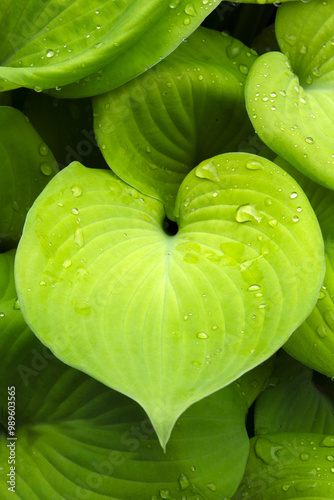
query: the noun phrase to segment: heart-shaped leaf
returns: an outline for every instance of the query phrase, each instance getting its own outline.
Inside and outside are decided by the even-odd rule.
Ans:
[[[334,434],[334,382],[327,378],[318,376],[314,377],[313,371],[281,351],[276,358],[274,371],[268,381],[266,389],[256,401],[255,412],[255,434],[280,433],[289,432],[302,433]]]
[[[203,498],[210,500],[232,496],[241,481],[249,450],[249,443],[245,427],[245,414],[248,408],[235,383],[191,407],[180,419],[173,433],[166,455],[162,450],[152,427],[139,405],[84,374],[60,362],[28,329],[17,306],[13,275],[14,253],[0,254],[0,298],[6,289],[6,295],[0,299],[0,311],[5,311],[5,316],[0,317],[0,345],[2,360],[0,371],[0,417],[1,425],[0,448],[0,495],[2,499],[29,499],[34,500],[51,499],[84,500],[89,498],[111,500],[130,498],[141,500],[164,498],[181,500],[185,496],[192,500]],[[15,458],[14,465],[8,463],[9,447],[14,442],[3,427],[7,430],[8,388],[14,386],[16,399]],[[15,467],[15,492],[8,491],[10,466]],[[263,377],[257,367],[255,377],[259,380]],[[229,474],[224,474],[227,467],[233,467]]]
[[[334,224],[334,207],[333,192],[315,183],[306,177],[281,158],[276,158],[275,162],[283,168],[296,179],[308,197],[318,219],[324,238],[326,262],[326,271],[324,281],[314,310],[293,334],[285,345],[284,348],[289,354],[308,366],[330,377],[334,377],[334,360],[333,356],[334,348],[334,238],[333,230]]]
[[[27,212],[35,199],[50,179],[58,170],[57,163],[52,153],[25,116],[19,111],[13,108],[5,106],[0,106],[0,172],[2,180],[0,186],[0,251],[15,247],[21,235]]]
[[[331,500],[334,495],[334,469],[333,465],[334,459],[334,436],[327,436],[320,434],[313,434],[303,433],[299,434],[287,433],[271,434],[264,437],[256,437],[251,440],[251,449],[244,478],[237,492],[233,497],[233,500],[242,500],[246,499],[267,500],[271,498],[278,500],[292,499],[323,500]]]
[[[250,67],[256,57],[245,45],[233,38],[215,31],[200,28],[174,52],[154,68],[123,86],[109,93],[98,96],[93,100],[95,133],[102,152],[108,164],[118,176],[139,190],[162,201],[171,219],[178,189],[186,174],[203,160],[220,153],[238,150],[241,143],[251,135],[253,130],[245,109],[243,85]]]
[[[334,75],[334,3],[320,0],[313,0],[308,3],[296,2],[283,5],[278,11],[276,21],[276,34],[278,42],[283,53],[276,52],[265,54],[259,57],[251,69],[246,84],[246,104],[251,121],[262,140],[274,151],[307,176],[326,187],[334,189],[334,99],[333,95]]]
[[[270,161],[245,153],[233,153],[218,156],[202,163],[185,177],[178,194],[175,211],[179,227],[177,235],[169,236],[162,229],[165,214],[161,202],[141,194],[108,171],[96,171],[75,163],[62,171],[45,189],[29,212],[17,254],[16,275],[20,303],[27,323],[43,342],[62,360],[138,401],[147,412],[164,447],[178,416],[193,403],[223,387],[273,354],[308,315],[314,306],[324,274],[323,241],[317,221],[306,197],[295,181]],[[298,217],[297,206],[304,207]]]
[[[88,3],[84,0],[68,1],[50,0],[46,5],[38,0],[3,0],[0,16],[0,21],[2,37],[0,43],[1,55],[0,78],[1,90],[8,90],[22,86],[39,90],[55,87],[59,90],[60,86],[72,83],[102,69],[106,64],[110,69],[107,80],[103,80],[104,92],[122,84],[156,63],[176,48],[183,38],[192,33],[203,20],[215,7],[217,0],[206,2],[195,0],[188,2],[177,0],[92,0]]]

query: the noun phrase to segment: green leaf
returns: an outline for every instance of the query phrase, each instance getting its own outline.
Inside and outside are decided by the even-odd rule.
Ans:
[[[279,500],[291,499],[324,500],[332,500],[334,493],[333,479],[334,475],[334,436],[327,436],[320,434],[300,433],[302,434],[285,433],[281,434],[273,434],[251,439],[251,449],[244,478],[237,492],[233,497],[233,500],[253,499],[260,500],[267,500],[271,498]]]
[[[19,111],[11,107],[0,106],[0,173],[2,180],[0,187],[0,251],[15,247],[19,241],[27,212],[35,199],[50,179],[58,170],[57,162],[49,149],[25,116]]]
[[[333,192],[315,183],[306,177],[281,158],[278,158],[274,161],[296,179],[308,197],[318,219],[324,238],[326,262],[326,271],[324,281],[320,290],[318,300],[313,311],[293,334],[284,347],[289,354],[308,366],[330,377],[334,377],[334,365],[333,361],[334,343],[334,236],[333,232],[334,222],[334,211]]]
[[[96,72],[98,82],[105,66],[108,65],[108,79],[103,81],[105,91],[118,86],[141,73],[172,52],[184,38],[194,31],[209,13],[215,8],[217,0],[206,2],[195,0],[188,2],[177,0],[97,0],[86,1],[51,0],[46,4],[37,0],[3,0],[0,18],[2,37],[0,44],[1,57],[0,78],[1,90],[8,90],[22,86],[38,90],[56,88],[56,92],[64,85],[75,82]],[[74,86],[74,97],[80,97],[80,84]],[[82,86],[88,86],[84,80]]]
[[[237,380],[234,382],[240,391],[245,398],[247,403],[247,405],[249,408],[259,395],[264,389],[268,380],[268,379],[272,372],[274,364],[274,356],[265,362],[259,365],[255,368],[249,371]]]
[[[273,4],[279,4],[280,7],[280,4],[293,1],[297,1],[295,0],[282,0],[279,2],[275,2],[275,0],[243,0],[237,3],[246,4],[256,4],[260,5]],[[226,0],[224,1],[228,1],[230,0]],[[300,0],[298,1],[302,1],[304,0]],[[308,0],[306,1],[310,1],[312,0]]]
[[[313,371],[292,358],[282,351],[276,358],[275,367],[265,390],[256,401],[255,414],[255,433],[259,434],[292,432],[300,433],[334,434],[334,383],[329,379],[325,387],[318,377],[313,379]]]
[[[16,493],[8,491],[9,452],[7,435],[1,431],[0,442],[0,495],[2,499],[23,499],[40,500],[45,498],[74,500],[91,498],[121,500],[128,498],[143,500],[158,498],[181,499],[186,495],[187,499],[203,498],[210,500],[232,496],[241,481],[248,455],[249,443],[245,427],[246,403],[234,383],[193,406],[180,418],[169,443],[167,453],[163,453],[153,429],[142,408],[134,402],[84,374],[60,362],[29,330],[23,320],[20,309],[11,307],[16,297],[13,281],[14,253],[0,254],[0,275],[8,291],[5,299],[0,299],[0,310],[6,309],[0,336],[2,359],[0,370],[0,413],[1,429],[7,426],[8,387],[15,386],[16,406],[16,461],[15,465]],[[233,467],[229,475],[225,474],[226,467]]]
[[[251,69],[246,84],[246,105],[251,120],[261,139],[274,151],[311,179],[326,187],[334,189],[334,101],[332,92],[334,81],[334,46],[333,42],[334,22],[334,3],[320,0],[314,0],[308,3],[293,3],[282,6],[278,11],[276,21],[276,34],[278,42],[283,53],[275,52],[265,54],[258,58]]]
[[[237,150],[241,142],[251,135],[253,130],[245,109],[243,85],[250,67],[256,57],[247,47],[237,40],[224,34],[206,29],[200,28],[170,56],[149,71],[112,92],[98,96],[93,100],[95,133],[101,150],[107,162],[114,172],[125,181],[146,194],[161,200],[166,208],[168,216],[172,217],[177,191],[186,174],[203,160],[219,153]]]
[[[96,141],[93,128],[93,116],[91,99],[62,100],[32,91],[29,91],[23,105],[23,112],[29,119],[38,132],[51,149],[61,168],[63,168],[73,161],[77,161],[84,162],[87,167],[98,168],[108,168],[101,153]]]
[[[16,260],[16,278],[21,307],[27,323],[40,339],[62,360],[138,401],[148,414],[164,446],[177,419],[190,405],[228,384],[272,355],[313,309],[324,274],[323,241],[317,221],[306,197],[295,181],[274,164],[257,156],[244,153],[231,153],[218,156],[201,164],[186,177],[179,190],[175,212],[179,228],[175,236],[168,236],[162,229],[165,214],[161,203],[140,193],[107,171],[90,170],[77,163],[72,164],[57,175],[40,196],[28,215]],[[303,212],[297,217],[297,206],[303,206]]]

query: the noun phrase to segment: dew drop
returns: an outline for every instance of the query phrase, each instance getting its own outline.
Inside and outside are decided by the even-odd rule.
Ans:
[[[17,298],[14,302],[13,307],[14,310],[20,310],[20,306],[19,301]]]
[[[52,167],[49,163],[43,162],[40,166],[40,170],[43,174],[47,176],[51,175],[53,171]]]
[[[300,220],[298,216],[293,216],[292,218],[293,222],[298,222]]]
[[[172,9],[176,8],[180,3],[181,0],[172,0],[174,1],[170,2],[169,7]]]
[[[282,490],[286,492],[287,491],[289,490],[290,486],[290,485],[285,484],[283,485],[282,486]]]
[[[196,11],[194,7],[191,3],[188,3],[185,7],[185,13],[188,15],[195,17],[196,15]]]
[[[208,335],[204,332],[199,332],[196,336],[197,338],[202,339],[207,339],[208,337]]]
[[[4,318],[5,317],[5,313],[1,312],[0,314],[0,318]]]
[[[190,23],[190,18],[185,18],[183,22],[184,25],[189,25]]]
[[[217,487],[215,483],[210,483],[206,485],[208,489],[214,492],[217,490]]]
[[[75,232],[74,237],[74,241],[79,247],[83,247],[84,242],[82,230],[81,229],[77,229]]]
[[[309,144],[313,144],[314,142],[313,138],[311,137],[306,137],[305,140],[305,142]]]
[[[324,338],[327,336],[327,332],[326,327],[322,324],[320,325],[316,328],[316,331],[319,336],[319,337]]]
[[[62,265],[63,267],[67,269],[68,268],[70,267],[72,263],[71,259],[68,259],[64,261]]]
[[[74,215],[78,215],[79,214],[79,210],[77,208],[73,208],[72,210],[71,208],[71,213]]]
[[[235,217],[236,221],[241,223],[246,222],[255,222],[260,223],[262,219],[262,218],[254,206],[255,205],[251,205],[245,204],[247,205],[243,205],[238,208]]]
[[[44,281],[40,281],[39,284],[41,286],[45,286],[46,284],[46,282]]]
[[[256,284],[252,284],[254,285],[250,285],[248,288],[248,291],[256,291],[260,290],[261,286],[260,288],[260,285]]]
[[[80,300],[79,301],[75,301],[73,302],[74,308],[76,313],[82,316],[87,316],[91,314],[91,308],[89,302]]]
[[[240,55],[241,50],[240,46],[236,45],[235,45],[232,43],[231,45],[227,47],[226,51],[227,55],[230,59],[233,59]]]
[[[294,199],[299,195],[295,192],[293,192],[290,196],[291,199]]]
[[[71,189],[73,197],[79,197],[82,193],[82,191],[80,187],[76,185],[74,185]]]
[[[300,458],[302,461],[306,461],[309,460],[310,457],[309,454],[303,453],[300,454]]]
[[[190,482],[187,476],[183,474],[181,474],[178,480],[180,485],[181,490],[185,490],[190,484]]]
[[[334,436],[332,435],[328,435],[320,442],[319,446],[324,447],[334,447]],[[334,459],[332,456],[331,459],[327,457],[329,461],[330,460],[334,460]]]
[[[246,65],[240,64],[238,68],[239,68],[239,70],[242,74],[247,75],[249,71],[249,69]]]
[[[268,224],[272,227],[276,227],[278,223],[279,222],[275,219],[273,219],[269,221]]]
[[[47,156],[49,151],[49,149],[47,145],[43,143],[42,143],[39,148],[39,152],[41,156]]]
[[[46,54],[47,59],[48,58],[52,58],[54,55],[54,51],[51,49],[49,49]]]
[[[264,168],[262,163],[258,161],[248,161],[245,166],[248,170],[253,170],[251,171],[259,170],[263,170]]]

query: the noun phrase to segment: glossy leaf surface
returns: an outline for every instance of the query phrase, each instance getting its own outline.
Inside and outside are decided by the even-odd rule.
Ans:
[[[28,217],[17,255],[16,278],[22,311],[29,326],[59,358],[138,401],[145,408],[164,446],[178,417],[193,403],[228,384],[272,355],[288,338],[311,311],[317,298],[324,272],[323,242],[318,224],[307,199],[295,181],[272,162],[242,152],[218,156],[201,164],[186,177],[179,190],[175,214],[180,228],[175,236],[169,236],[162,229],[165,214],[161,203],[138,192],[107,171],[94,171],[74,163],[60,173],[38,198]],[[297,218],[297,206],[303,206],[303,213]]]
[[[264,435],[268,433],[302,432],[334,435],[334,383],[329,379],[317,377],[313,378],[313,371],[292,358],[282,351],[276,358],[275,367],[271,376],[268,381],[267,388],[256,401],[255,418],[255,434]]]
[[[0,24],[3,35],[0,42],[1,61],[0,74],[1,90],[9,90],[22,86],[38,90],[53,88],[60,90],[61,86],[72,83],[102,69],[107,63],[111,69],[112,75],[105,91],[120,85],[144,71],[156,63],[177,47],[184,37],[192,33],[208,14],[215,8],[217,1],[205,2],[198,0],[187,2],[176,0],[92,0],[88,2],[84,0],[52,0],[46,3],[36,0],[3,0],[0,16]]]
[[[250,118],[261,139],[274,151],[311,179],[328,188],[334,189],[334,101],[333,97],[334,59],[334,45],[333,41],[334,23],[334,3],[320,0],[313,0],[307,3],[297,2],[284,5],[277,11],[276,26],[276,37],[283,53],[275,52],[265,54],[258,58],[251,70],[246,85],[246,103]]]
[[[22,233],[23,226],[27,212],[35,199],[50,179],[58,170],[57,163],[52,153],[26,117],[19,111],[11,107],[0,106],[0,172],[2,180],[0,184],[0,251],[15,247]]]
[[[244,478],[237,493],[233,496],[233,500],[241,500],[245,498],[255,500],[286,500],[290,499],[319,500],[332,500],[334,493],[334,469],[333,465],[334,459],[334,436],[326,436],[322,434],[304,433],[298,434],[285,433],[281,434],[272,434],[261,437],[251,438],[251,449]]]
[[[313,311],[294,333],[284,347],[287,352],[300,361],[310,367],[330,377],[334,377],[334,274],[333,270],[334,266],[334,203],[333,192],[313,182],[279,157],[274,161],[292,175],[301,186],[307,195],[316,214],[322,231],[325,245],[326,269],[324,281],[320,290],[318,300]]]
[[[189,499],[204,498],[209,500],[232,496],[241,480],[250,448],[245,426],[245,416],[247,405],[237,386],[233,384],[195,405],[179,419],[164,455],[154,431],[142,408],[134,402],[84,374],[60,362],[32,333],[24,322],[16,298],[13,273],[14,253],[0,254],[0,344],[2,355],[0,371],[0,419],[1,423],[0,446],[0,495],[2,499],[40,500],[48,498],[74,500],[92,498],[107,500],[166,498],[181,500],[185,495]],[[8,384],[15,387],[16,409],[16,461],[15,465],[16,493],[8,491],[9,451],[6,433]],[[233,469],[228,476],[224,472],[232,463]]]
[[[173,210],[178,189],[186,174],[203,160],[216,154],[240,150],[244,141],[254,133],[245,109],[243,86],[248,72],[256,57],[245,45],[230,36],[206,29],[200,28],[163,61],[149,71],[116,90],[96,97],[94,101],[94,128],[100,148],[111,169],[122,179],[141,191],[162,201],[169,217],[173,219]]]

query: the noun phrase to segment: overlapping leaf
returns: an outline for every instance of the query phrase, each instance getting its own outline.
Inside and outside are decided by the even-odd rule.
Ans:
[[[282,6],[278,11],[276,21],[276,34],[278,42],[283,53],[275,52],[262,55],[253,66],[249,75],[246,86],[246,103],[250,118],[261,139],[274,151],[310,178],[329,188],[334,189],[334,101],[333,97],[334,59],[334,7],[333,2],[324,2],[320,0],[313,0],[308,3],[290,3]]]
[[[334,495],[334,436],[325,436],[321,434],[295,433],[281,433],[251,438],[251,448],[245,475],[237,493],[233,496],[233,500],[241,500],[245,498],[255,500],[267,500],[271,498],[278,500],[298,499],[317,500],[331,500]]]
[[[26,214],[35,199],[50,179],[58,170],[57,162],[48,147],[23,114],[12,107],[0,106],[0,171],[2,180],[0,186],[0,251],[15,247],[21,235]]]
[[[334,205],[333,192],[313,182],[279,157],[274,161],[292,175],[298,182],[306,193],[317,216],[323,235],[325,245],[326,265],[326,272],[316,305],[313,311],[294,333],[284,347],[289,354],[308,366],[330,377],[334,377],[334,274],[333,270],[334,264]]]
[[[184,37],[192,33],[208,14],[215,8],[217,0],[210,1],[194,0],[190,2],[175,0],[93,0],[87,2],[83,0],[52,0],[46,3],[38,0],[3,0],[0,14],[1,42],[0,90],[8,90],[23,86],[37,90],[55,88],[75,82],[109,65],[108,79],[103,81],[105,91],[122,84],[156,63],[177,47]],[[98,82],[101,76],[97,73]]]
[[[276,358],[275,367],[265,390],[256,402],[255,415],[255,431],[256,435],[291,432],[300,433],[334,434],[334,383],[329,378],[321,377],[314,378],[313,371],[292,358],[282,351]]]
[[[324,274],[323,242],[317,222],[307,199],[295,181],[270,162],[250,154],[236,153],[218,156],[201,164],[185,178],[178,194],[176,215],[180,231],[174,236],[165,235],[162,225],[165,214],[161,203],[136,191],[107,171],[93,171],[74,163],[59,174],[40,196],[29,214],[19,247],[16,266],[18,293],[26,321],[43,342],[61,359],[136,400],[143,406],[157,431],[162,445],[166,444],[176,419],[193,403],[222,387],[271,356],[313,309]],[[297,218],[297,206],[304,208]]]
[[[137,189],[162,201],[171,219],[178,189],[185,175],[203,160],[219,153],[239,150],[240,144],[252,134],[253,130],[245,109],[243,86],[249,69],[256,57],[247,47],[237,40],[218,32],[200,28],[172,54],[154,68],[120,88],[109,93],[98,96],[94,99],[95,131],[101,150],[108,164],[117,175]]]
[[[312,379],[312,371],[282,352],[276,358],[275,367],[266,389],[260,396],[256,403],[255,414],[255,432],[257,436],[251,440],[251,449],[244,478],[233,500],[240,500],[244,498],[263,500],[274,498],[278,500],[302,498],[316,500],[332,498],[334,489],[334,434],[334,400],[333,381],[322,376]]]
[[[7,424],[7,385],[16,387],[16,461],[15,465],[16,493],[7,491],[9,467],[6,435],[2,432],[0,438],[0,495],[2,499],[42,500],[47,498],[72,500],[94,498],[109,500],[164,498],[180,500],[185,496],[192,500],[199,498],[211,499],[229,497],[234,493],[242,477],[249,449],[248,439],[245,428],[245,415],[247,408],[244,397],[234,383],[190,408],[180,420],[174,431],[165,455],[162,450],[150,423],[139,405],[82,373],[60,362],[29,330],[24,322],[16,300],[13,275],[14,253],[0,254],[0,311],[5,315],[0,317],[2,362],[0,370],[1,398],[0,403],[1,425]],[[260,390],[267,367],[256,368],[254,375]],[[225,474],[226,467],[234,467],[229,475]],[[240,384],[245,388],[248,382],[240,380]]]
[[[61,100],[43,94],[30,91],[25,98],[22,111],[29,119],[38,132],[51,149],[60,167],[64,167],[73,161],[79,161],[84,162],[86,166],[96,168],[108,168],[95,139],[93,127],[93,115],[91,101],[90,99],[71,99]]]

